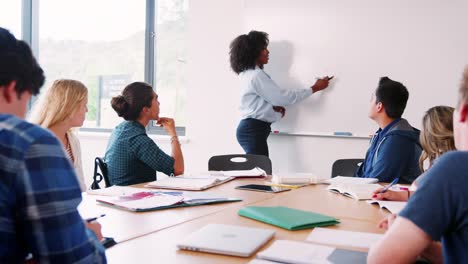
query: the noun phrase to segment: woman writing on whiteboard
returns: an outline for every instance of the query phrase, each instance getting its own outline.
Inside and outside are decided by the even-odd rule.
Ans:
[[[242,119],[238,126],[236,135],[239,143],[247,154],[269,155],[267,141],[269,135],[271,130],[271,123],[276,122],[285,115],[285,106],[291,105],[301,101],[313,94],[328,87],[329,82],[333,77],[325,77],[316,81],[314,85],[307,89],[288,90],[282,89],[263,71],[263,66],[269,62],[269,51],[267,47],[269,43],[268,34],[264,32],[252,31],[247,34],[240,35],[231,42],[230,47],[230,65],[233,71],[239,75],[242,92],[240,108]]]

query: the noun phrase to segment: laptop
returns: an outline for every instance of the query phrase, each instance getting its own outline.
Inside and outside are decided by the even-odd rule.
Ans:
[[[230,255],[244,257],[249,257],[274,236],[275,232],[271,230],[238,226],[219,224],[209,224],[196,231],[177,244],[177,247],[181,249],[219,254]]]

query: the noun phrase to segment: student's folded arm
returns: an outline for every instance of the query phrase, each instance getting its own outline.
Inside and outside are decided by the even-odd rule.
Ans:
[[[106,263],[104,249],[91,231],[87,229],[77,209],[81,199],[81,192],[74,171],[57,140],[46,137],[37,144],[33,144],[26,153],[25,158],[24,168],[19,168],[20,181],[18,193],[27,193],[27,197],[23,195],[17,203],[23,205],[17,211],[24,227],[23,234],[34,257],[39,263],[73,263],[86,260],[91,263]]]
[[[263,72],[260,72],[252,81],[256,91],[264,100],[275,106],[286,106],[294,104],[303,100],[312,94],[312,89],[304,89],[288,90],[280,88],[274,81]]]
[[[175,163],[175,158],[172,157],[159,148],[153,140],[147,136],[143,135],[133,139],[131,143],[131,150],[137,155],[138,159],[149,166],[153,169],[164,173],[167,175],[175,174],[174,166],[176,162]]]
[[[372,246],[368,254],[367,263],[372,264],[376,264],[383,263],[387,264],[398,263],[413,263],[416,259],[424,250],[427,247],[431,244],[432,240],[424,231],[410,221],[399,216],[394,222],[390,228],[380,240],[376,244]]]
[[[380,182],[390,182],[397,177],[401,177],[404,172],[405,167],[408,161],[413,146],[404,141],[407,139],[401,139],[394,136],[390,136],[383,141],[378,150],[377,159],[376,163],[374,165],[372,173],[372,177],[378,178]]]

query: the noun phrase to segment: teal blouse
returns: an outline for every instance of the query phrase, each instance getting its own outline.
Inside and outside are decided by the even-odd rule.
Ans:
[[[105,160],[107,164],[110,183],[113,185],[129,185],[152,181],[156,181],[156,170],[169,175],[173,174],[174,163],[174,159],[159,148],[153,140],[149,138],[143,125],[136,121],[124,121],[116,127],[113,131],[109,141],[105,156]]]

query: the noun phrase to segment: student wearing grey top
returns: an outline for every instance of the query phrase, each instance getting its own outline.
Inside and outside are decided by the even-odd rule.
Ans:
[[[233,71],[238,74],[240,79],[242,92],[240,109],[242,118],[238,126],[236,135],[239,143],[247,154],[269,155],[267,141],[270,131],[271,123],[276,122],[285,115],[285,106],[291,105],[300,102],[312,94],[328,87],[329,81],[334,77],[326,77],[317,80],[315,84],[307,89],[286,90],[279,87],[263,70],[263,66],[269,62],[269,52],[267,47],[269,42],[268,33],[256,31],[252,31],[247,34],[240,35],[231,42],[230,47],[230,64]]]

